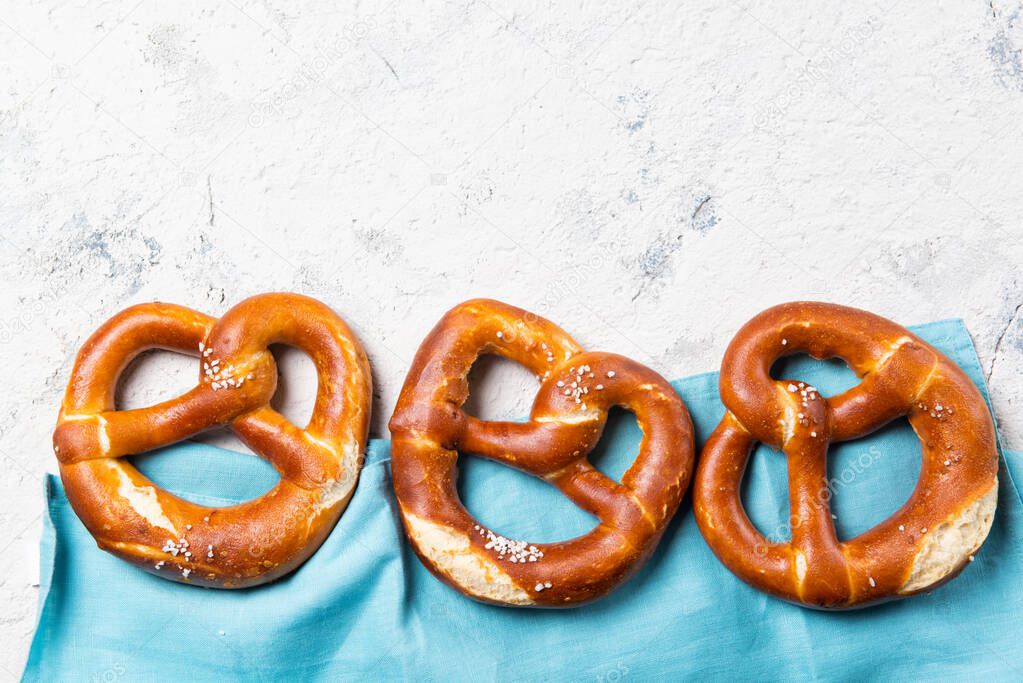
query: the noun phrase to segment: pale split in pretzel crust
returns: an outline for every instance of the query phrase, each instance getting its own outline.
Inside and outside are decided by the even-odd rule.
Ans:
[[[52,440],[69,502],[100,547],[163,578],[210,587],[241,588],[269,582],[299,567],[320,545],[337,522],[353,492],[362,463],[369,423],[371,383],[368,361],[356,336],[332,310],[312,298],[294,294],[270,293],[248,298],[218,320],[184,307],[160,303],[136,305],[114,316],[87,340],[78,354]],[[158,487],[122,457],[165,446],[219,425],[228,425],[252,450],[275,466],[282,479],[261,497],[230,507],[206,507],[189,502]],[[165,349],[199,357],[199,385],[182,395],[147,408],[117,411],[114,400],[118,377],[134,357],[149,349]],[[317,369],[318,385],[314,410],[308,424],[301,430],[268,405],[277,385],[277,368],[268,347],[281,342],[307,352]]]
[[[423,342],[412,365],[390,423],[393,482],[406,534],[421,561],[441,580],[473,599],[508,606],[569,607],[599,598],[626,580],[649,557],[678,507],[694,467],[694,439],[690,417],[682,401],[666,381],[647,367],[618,355],[584,352],[562,329],[534,314],[491,300],[469,300],[448,312]],[[459,450],[487,457],[543,479],[560,489],[568,498],[601,521],[590,533],[561,543],[532,543],[505,538],[475,521],[458,499],[456,484]],[[481,354],[498,354],[524,365],[541,381],[528,423],[480,421],[461,410],[468,393],[467,375]],[[643,433],[639,455],[618,483],[610,479],[586,460],[602,434],[609,408],[619,405],[633,412]]]
[[[996,505],[998,457],[993,422],[983,397],[966,374],[943,354],[901,326],[871,313],[834,304],[804,302],[779,305],[758,315],[739,331],[724,355],[719,388],[727,412],[702,451],[694,485],[694,510],[700,530],[716,555],[734,574],[754,587],[790,601],[817,608],[855,608],[928,590],[956,576],[973,558],[990,530]],[[909,499],[892,516],[855,538],[839,542],[835,534],[826,461],[828,444],[862,437],[905,415],[921,441],[922,462],[919,480]],[[741,504],[740,485],[751,450],[758,441],[784,452],[788,463],[791,541],[771,542],[753,526]],[[862,380],[856,387],[826,399],[805,382],[772,379],[769,371],[779,357],[803,352],[819,359],[841,357]]]

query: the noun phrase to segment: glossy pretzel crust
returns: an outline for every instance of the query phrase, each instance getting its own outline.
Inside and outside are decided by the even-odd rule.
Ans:
[[[694,509],[701,532],[719,559],[738,577],[762,591],[809,606],[824,608],[858,607],[926,590],[954,577],[978,550],[991,525],[997,489],[997,449],[992,420],[981,394],[961,369],[941,353],[902,326],[865,311],[824,303],[792,303],[770,308],[743,326],[726,351],[720,376],[720,392],[727,412],[703,449],[694,484]],[[889,518],[853,539],[838,541],[831,514],[826,455],[828,444],[862,437],[905,414],[923,445],[919,483],[906,503]],[[791,542],[769,542],[751,523],[740,500],[740,485],[751,449],[759,441],[784,452],[788,462]],[[770,369],[778,357],[805,352],[818,359],[839,357],[863,380],[847,392],[825,399],[805,383],[771,378]]]
[[[76,359],[52,441],[70,503],[101,548],[164,578],[211,587],[238,588],[269,582],[297,568],[318,548],[342,514],[356,483],[367,439],[371,394],[369,363],[355,335],[335,313],[316,300],[295,294],[269,293],[244,300],[218,320],[181,306],[159,303],[136,305],[112,317],[85,342]],[[205,507],[185,500],[160,488],[122,458],[177,442],[201,431],[224,424],[277,469],[281,479],[273,489],[256,499],[229,507]],[[115,410],[115,391],[119,376],[132,359],[148,349],[165,349],[200,357],[199,385],[180,396],[144,409]],[[310,355],[318,372],[318,390],[312,418],[302,430],[268,405],[277,385],[277,368],[268,346],[277,343],[295,346]]]
[[[471,300],[449,311],[423,342],[412,365],[391,420],[393,484],[407,535],[421,560],[438,578],[476,600],[505,605],[548,607],[574,606],[603,596],[626,579],[650,555],[679,504],[693,470],[694,450],[692,423],[683,402],[664,379],[643,365],[617,355],[584,352],[564,331],[539,316],[492,300]],[[562,543],[533,544],[504,538],[483,527],[463,508],[456,491],[458,450],[485,456],[546,480],[601,521],[590,533]],[[497,354],[518,362],[533,372],[541,382],[528,423],[481,421],[465,413],[461,408],[468,394],[467,374],[480,354]],[[634,412],[644,435],[638,456],[618,484],[588,463],[587,456],[599,440],[610,407],[621,406]]]

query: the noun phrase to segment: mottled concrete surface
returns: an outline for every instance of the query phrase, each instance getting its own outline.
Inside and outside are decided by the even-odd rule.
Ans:
[[[417,343],[445,309],[470,296],[494,296],[552,317],[588,347],[632,355],[672,378],[714,368],[736,327],[769,304],[795,299],[823,299],[866,307],[907,324],[961,315],[975,337],[1006,441],[1023,448],[1018,402],[1023,382],[1023,302],[1020,147],[1023,136],[1023,27],[1019,0],[817,5],[754,2],[620,3],[464,3],[227,1],[170,3],[132,2],[4,2],[0,7],[0,227],[2,276],[0,334],[8,380],[0,421],[2,552],[0,556],[0,675],[13,678],[21,671],[35,616],[35,557],[41,509],[41,474],[53,466],[48,437],[73,356],[84,338],[104,319],[130,303],[161,299],[217,314],[247,295],[273,289],[301,291],[326,300],[354,324],[371,357],[377,386],[373,431],[380,436]],[[190,386],[195,362],[168,357],[131,373],[122,404],[141,405]],[[526,373],[499,363],[483,378],[475,404],[489,415],[523,413],[533,393]],[[292,415],[308,412],[311,370],[293,353],[282,364],[289,375],[281,402]]]

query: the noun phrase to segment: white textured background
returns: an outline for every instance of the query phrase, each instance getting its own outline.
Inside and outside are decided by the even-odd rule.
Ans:
[[[1023,420],[1016,414],[1023,381],[1022,248],[1023,30],[1020,0],[809,4],[792,3],[648,2],[613,10],[600,2],[549,3],[256,1],[196,2],[4,2],[0,4],[0,335],[6,379],[0,422],[0,675],[13,678],[20,672],[34,624],[42,473],[53,468],[49,434],[75,352],[94,327],[127,304],[160,299],[218,314],[245,296],[267,290],[297,290],[327,301],[357,329],[374,365],[374,436],[380,436],[417,344],[445,309],[471,296],[493,296],[551,317],[590,349],[617,351],[646,362],[670,378],[713,369],[736,328],[765,306],[791,299],[824,299],[864,307],[908,324],[961,315],[975,337],[1007,443],[1023,448]],[[190,386],[197,370],[192,360],[160,359],[131,374],[123,404],[142,405]],[[499,364],[481,383],[484,413],[524,413],[533,394],[526,373]],[[285,409],[299,415],[312,391],[307,361],[290,354]]]

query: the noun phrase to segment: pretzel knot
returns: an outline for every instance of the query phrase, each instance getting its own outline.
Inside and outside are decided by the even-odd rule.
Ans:
[[[355,335],[333,311],[310,297],[272,292],[244,300],[218,320],[184,307],[159,303],[136,305],[114,316],[90,337],[79,352],[52,438],[69,502],[102,549],[166,578],[212,587],[237,588],[268,582],[297,568],[319,547],[341,515],[357,482],[367,435],[371,392],[368,362]],[[205,507],[186,501],[158,487],[122,458],[177,442],[204,430],[227,424],[252,450],[270,462],[281,476],[275,487],[257,499],[229,507]],[[121,371],[139,354],[155,347],[198,356],[201,362],[199,385],[180,396],[144,409],[115,410],[115,391]],[[307,426],[301,430],[269,406],[277,384],[277,369],[268,345],[287,344],[305,351],[315,363],[319,380],[314,412]]]
[[[645,366],[618,355],[584,352],[564,331],[542,318],[496,301],[471,300],[449,311],[423,342],[412,365],[390,423],[393,482],[405,530],[420,559],[439,578],[474,599],[504,605],[554,607],[571,606],[603,596],[627,578],[650,555],[679,504],[694,466],[693,428],[685,405],[667,382]],[[536,544],[505,538],[479,524],[459,502],[456,486],[458,450],[469,451],[534,475],[559,488],[568,498],[601,521],[590,533],[562,543]],[[465,413],[461,407],[468,395],[467,375],[480,354],[497,354],[518,362],[535,373],[541,385],[526,423],[481,421]],[[618,484],[587,461],[603,430],[609,409],[617,405],[633,411],[644,434],[638,456]]]
[[[820,608],[854,607],[921,592],[955,577],[985,540],[993,519],[997,487],[997,454],[994,427],[983,398],[966,374],[948,358],[900,325],[864,311],[825,303],[789,303],[765,311],[743,326],[726,351],[720,377],[720,392],[727,411],[702,452],[694,486],[694,509],[700,529],[716,555],[731,571],[752,586],[789,600]],[[839,542],[833,524],[826,459],[829,443],[860,438],[905,414],[922,443],[922,464],[918,484],[906,503],[889,518],[855,538]],[[788,464],[791,541],[769,542],[751,523],[740,501],[740,483],[754,442],[761,442],[784,452]],[[857,386],[830,398],[822,398],[815,388],[802,382],[772,379],[770,369],[779,357],[801,352],[819,359],[839,357],[863,380]]]

